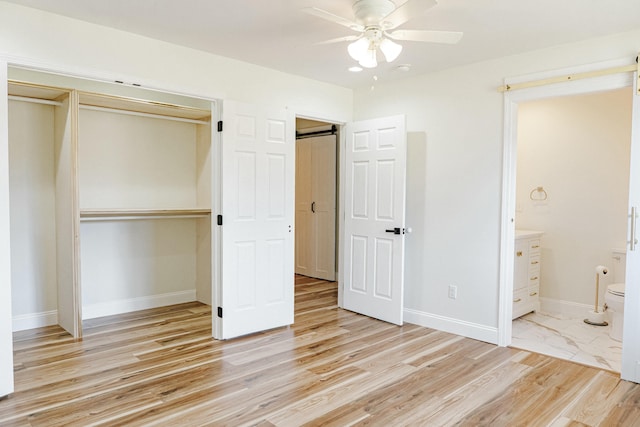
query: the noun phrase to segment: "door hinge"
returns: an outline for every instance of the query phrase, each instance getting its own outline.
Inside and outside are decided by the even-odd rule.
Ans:
[[[217,124],[217,130],[218,132],[222,132],[223,130],[223,121],[218,121]]]
[[[223,216],[221,215],[217,215],[217,225],[222,226],[223,224]]]
[[[217,307],[217,316],[220,318],[224,317],[223,316],[222,307]]]

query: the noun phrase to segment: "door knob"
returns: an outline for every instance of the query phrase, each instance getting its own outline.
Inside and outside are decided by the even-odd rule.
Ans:
[[[403,228],[394,228],[392,229],[386,229],[385,232],[392,233],[399,235],[401,234],[405,234],[405,229]]]

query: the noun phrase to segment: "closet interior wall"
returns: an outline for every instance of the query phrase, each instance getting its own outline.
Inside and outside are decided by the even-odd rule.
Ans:
[[[74,171],[75,143],[75,111],[77,96],[75,92],[69,90],[9,83],[9,157],[10,209],[12,277],[12,305],[15,330],[50,324],[59,324],[74,336],[79,336],[79,291],[77,283],[77,244],[75,237],[78,224]]]
[[[12,279],[14,331],[58,323],[75,336],[81,336],[83,319],[196,300],[211,304],[212,273],[211,210],[212,196],[211,109],[199,108],[202,102],[195,99],[196,107],[159,102],[152,92],[148,100],[140,98],[141,90],[135,87],[136,98],[74,90],[56,90],[39,85],[11,82],[9,112]],[[96,82],[64,81],[82,87]],[[48,98],[54,103],[41,103],[42,98]]]

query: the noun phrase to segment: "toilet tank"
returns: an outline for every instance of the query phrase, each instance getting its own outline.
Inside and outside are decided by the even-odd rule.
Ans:
[[[614,248],[612,251],[612,271],[613,275],[612,279],[612,283],[625,283],[626,263],[626,249],[618,249]]]

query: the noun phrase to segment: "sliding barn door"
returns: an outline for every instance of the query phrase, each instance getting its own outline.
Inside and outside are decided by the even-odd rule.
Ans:
[[[300,139],[296,143],[296,219],[295,271],[299,274],[331,281],[335,280],[335,264],[336,178],[336,135],[326,135]]]
[[[222,140],[222,264],[221,305],[214,315],[221,315],[221,338],[226,339],[291,324],[294,318],[294,232],[295,115],[286,110],[277,110],[225,101]]]
[[[624,322],[623,332],[621,378],[629,381],[640,382],[640,243],[640,228],[638,230],[640,213],[640,95],[638,91],[638,76],[635,72],[635,81],[632,113],[629,195],[629,248],[626,259]]]
[[[404,115],[352,123],[346,126],[345,171],[345,218],[343,307],[347,309],[398,325],[402,325],[404,264],[406,136]]]

